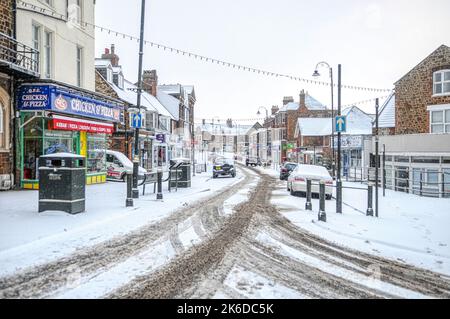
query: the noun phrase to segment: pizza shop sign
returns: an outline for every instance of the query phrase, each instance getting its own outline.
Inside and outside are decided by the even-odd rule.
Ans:
[[[122,107],[97,100],[71,92],[66,91],[57,86],[49,85],[24,85],[19,88],[18,93],[18,108],[23,111],[36,111],[51,110],[57,112],[82,116],[115,122],[121,122],[122,118]]]

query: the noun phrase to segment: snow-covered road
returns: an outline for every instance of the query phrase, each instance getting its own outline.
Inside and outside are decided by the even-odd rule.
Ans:
[[[23,298],[240,298],[450,298],[450,278],[444,275],[358,250],[352,249],[324,239],[298,226],[285,216],[285,212],[271,201],[273,195],[290,197],[278,193],[284,187],[274,177],[242,167],[240,171],[244,178],[231,186],[225,186],[214,194],[183,207],[156,222],[119,236],[77,250],[63,257],[0,277],[0,297]]]

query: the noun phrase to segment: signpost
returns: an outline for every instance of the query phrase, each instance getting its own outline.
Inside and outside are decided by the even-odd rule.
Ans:
[[[142,128],[142,114],[140,113],[136,113],[132,114],[132,120],[131,127],[134,128]]]
[[[346,116],[337,116],[335,120],[335,131],[339,133],[345,133],[347,126],[346,128],[347,123]]]

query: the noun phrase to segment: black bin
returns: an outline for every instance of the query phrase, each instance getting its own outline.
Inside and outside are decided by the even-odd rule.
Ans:
[[[85,157],[75,154],[57,153],[55,154],[41,156],[39,159],[39,212],[48,211],[63,211],[72,214],[81,213],[85,211],[86,167],[86,162]]]
[[[172,177],[170,181],[171,185],[169,186],[174,187],[183,188],[187,188],[191,187],[191,164],[189,159],[185,159],[181,158],[182,159],[172,159],[170,162],[170,166],[174,168],[178,171],[178,177],[176,182]]]

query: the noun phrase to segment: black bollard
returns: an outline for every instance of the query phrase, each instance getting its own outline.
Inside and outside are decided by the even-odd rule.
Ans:
[[[158,187],[157,185],[158,191],[157,196],[157,200],[163,200],[162,187],[162,167],[158,167],[157,174],[157,181]]]
[[[311,180],[309,179],[307,179],[307,183],[306,198],[305,210],[308,210],[312,211],[311,193]]]
[[[326,196],[325,193],[325,183],[324,181],[320,181],[319,192],[320,200],[319,209],[319,213],[318,217],[319,221],[326,222],[327,218],[326,220],[325,203]]]
[[[367,211],[366,216],[374,216],[373,205],[373,185],[374,184],[370,183],[368,185],[368,207]]]
[[[127,192],[126,207],[132,207],[134,206],[133,199],[132,189],[133,179],[133,175],[131,172],[127,172],[126,175],[127,188]]]
[[[342,181],[340,180],[338,180],[336,184],[337,185],[336,192],[336,213],[342,214]]]

